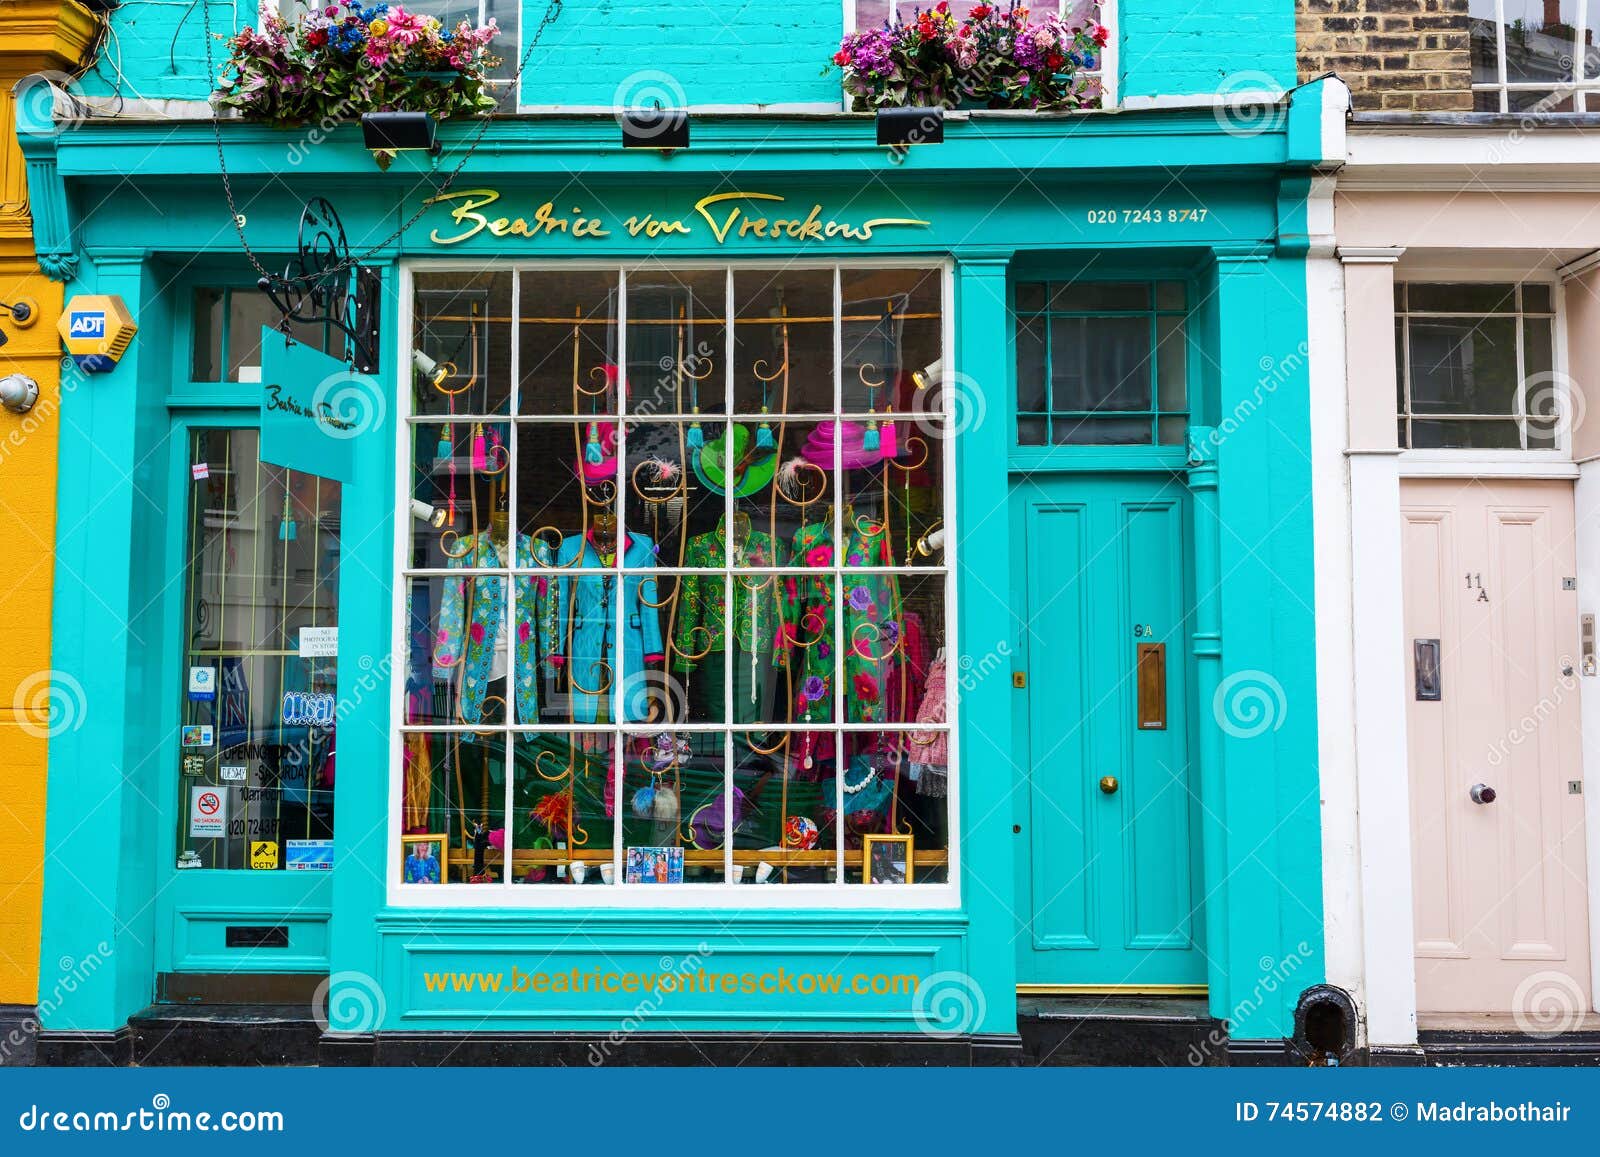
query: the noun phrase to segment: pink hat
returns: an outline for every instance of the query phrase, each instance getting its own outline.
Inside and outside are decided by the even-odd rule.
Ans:
[[[896,429],[894,423],[886,420],[878,423],[879,445],[876,449],[866,449],[866,427],[859,422],[844,420],[837,424],[839,442],[838,447],[841,464],[844,469],[856,469],[897,457]],[[825,421],[818,424],[810,433],[801,451],[806,460],[825,469],[833,469],[835,453],[835,422]]]
[[[615,421],[585,423],[584,429],[584,448],[578,459],[577,469],[581,480],[589,485],[616,478],[617,470],[616,447],[618,433]]]

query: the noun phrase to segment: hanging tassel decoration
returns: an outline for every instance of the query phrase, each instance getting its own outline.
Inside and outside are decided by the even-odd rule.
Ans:
[[[759,425],[756,432],[755,442],[757,449],[765,451],[774,449],[775,444],[770,422],[763,420]],[[764,416],[768,413],[768,409],[764,404],[762,411]]]
[[[436,449],[435,461],[444,461],[450,459],[453,453],[453,438],[451,428],[448,424],[441,427],[440,434]]]
[[[279,540],[287,542],[295,541],[297,536],[297,525],[292,515],[290,491],[286,487],[283,508],[278,535]]]
[[[590,465],[597,466],[603,464],[604,456],[600,436],[599,424],[595,422],[590,422],[587,427],[585,450],[585,461]]]
[[[868,422],[863,434],[863,449],[874,454],[880,450],[881,443],[879,427],[877,421],[873,420]]]
[[[471,466],[474,472],[482,473],[488,470],[486,441],[483,426],[480,422],[474,428],[471,453]]]
[[[693,421],[687,431],[686,440],[688,448],[692,452],[698,453],[704,447],[704,434],[701,424],[697,421]],[[699,415],[699,409],[697,405],[693,411],[695,415]]]

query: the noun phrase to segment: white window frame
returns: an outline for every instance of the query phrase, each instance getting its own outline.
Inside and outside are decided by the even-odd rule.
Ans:
[[[1082,74],[1100,78],[1102,89],[1100,108],[1109,109],[1117,107],[1119,65],[1117,11],[1117,0],[1100,0],[1100,23],[1109,31],[1108,41],[1101,54],[1100,68]],[[843,0],[843,28],[847,34],[860,30],[856,17],[857,0]],[[1069,5],[1067,0],[1058,0],[1056,7],[1057,15],[1065,16]],[[1046,11],[1049,7],[1048,0],[1031,6],[1034,11]],[[897,13],[897,0],[889,0],[891,16]],[[938,0],[918,0],[924,7],[932,7]],[[997,0],[1001,5],[1007,0]]]
[[[419,885],[400,882],[403,800],[403,736],[406,732],[495,731],[531,734],[607,732],[618,737],[647,729],[639,724],[409,725],[405,723],[406,663],[398,663],[390,679],[389,778],[384,875],[388,905],[397,908],[458,909],[497,908],[576,911],[629,908],[658,910],[777,909],[948,910],[960,907],[959,698],[955,680],[946,681],[949,790],[946,799],[947,859],[946,882],[889,887],[845,883],[843,839],[835,842],[837,882],[765,885],[725,882],[733,857],[733,840],[724,839],[724,882],[628,886],[621,866],[626,853],[620,831],[625,800],[619,784],[613,818],[613,885],[571,886],[517,884],[505,870],[499,883],[479,885]],[[618,359],[626,365],[627,274],[665,270],[727,270],[730,278],[740,269],[834,269],[834,416],[857,413],[842,410],[841,270],[905,268],[936,270],[941,274],[941,336],[945,365],[954,357],[954,267],[947,258],[932,255],[852,259],[724,259],[573,261],[416,260],[402,263],[398,325],[407,352],[395,369],[396,424],[394,549],[391,654],[404,657],[411,645],[407,598],[411,578],[451,573],[411,567],[412,430],[415,425],[437,423],[439,416],[413,413],[410,349],[414,340],[415,274],[450,272],[614,271],[618,273]],[[943,566],[882,568],[902,577],[944,580],[945,650],[953,671],[959,671],[955,438],[958,427],[952,420],[942,446],[942,512],[947,532]],[[515,467],[516,421],[519,407],[520,341],[512,334],[510,371],[512,386],[508,415],[456,415],[454,422],[509,421],[513,431],[510,443]],[[726,422],[760,422],[762,415],[733,411],[732,327],[729,323],[724,368],[728,381]],[[739,724],[683,724],[653,729],[726,734],[724,769],[731,768],[732,737]],[[885,730],[885,724],[833,722],[812,729],[866,734]],[[619,387],[618,412],[622,415],[619,453],[626,455],[627,395],[625,382]],[[507,766],[505,816],[513,814],[514,772]],[[834,719],[843,720],[844,681],[836,678]],[[520,316],[521,276],[513,279],[512,316]],[[619,540],[627,531],[626,502],[617,502]],[[672,573],[674,568],[622,569],[618,575]],[[517,488],[508,488],[511,525],[517,525]],[[733,777],[724,771],[725,807],[731,807]],[[835,614],[835,653],[839,655],[843,616]],[[893,729],[923,730],[908,719]],[[837,560],[830,573],[850,574]],[[619,636],[624,605],[618,599]]]
[[[1451,476],[1470,466],[1474,473],[1510,476],[1575,476],[1571,453],[1571,430],[1558,430],[1555,449],[1434,448],[1414,449],[1400,446],[1401,473],[1408,476]],[[1566,345],[1565,302],[1561,281],[1555,274],[1537,271],[1484,268],[1466,274],[1460,269],[1420,267],[1396,272],[1395,284],[1468,285],[1516,283],[1547,286],[1552,296],[1552,372],[1563,389],[1570,388]],[[1493,316],[1516,318],[1519,366],[1523,364],[1522,310]],[[1409,375],[1409,324],[1400,336],[1399,361]],[[1470,313],[1411,313],[1409,303],[1405,316],[1475,316]],[[1519,383],[1518,409],[1525,401],[1521,392],[1526,383]],[[1525,422],[1526,414],[1517,413],[1505,416]],[[1398,383],[1409,392],[1409,381]]]
[[[1499,113],[1525,112],[1529,110],[1510,110],[1509,97],[1512,92],[1555,93],[1570,95],[1573,101],[1573,112],[1600,111],[1600,64],[1596,68],[1597,76],[1585,77],[1585,54],[1588,0],[1577,0],[1577,18],[1574,25],[1574,41],[1572,45],[1573,73],[1571,82],[1566,85],[1548,82],[1509,81],[1506,45],[1507,29],[1503,0],[1494,0],[1495,12],[1497,80],[1493,82],[1472,82],[1472,92],[1492,92],[1498,94]],[[1469,49],[1472,19],[1469,15]]]

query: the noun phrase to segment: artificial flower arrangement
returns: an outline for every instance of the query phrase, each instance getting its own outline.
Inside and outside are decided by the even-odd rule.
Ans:
[[[842,68],[855,112],[902,106],[928,106],[1050,110],[1092,107],[1099,99],[1091,78],[1082,74],[1095,68],[1110,34],[1099,22],[1073,27],[1054,13],[1036,19],[1025,6],[975,5],[966,19],[956,20],[945,0],[930,9],[918,9],[912,19],[846,35],[832,61]]]
[[[263,7],[260,32],[247,27],[226,41],[231,54],[212,100],[218,107],[236,109],[249,119],[292,125],[352,118],[366,112],[395,110],[424,111],[438,118],[491,111],[497,102],[487,89],[487,72],[499,63],[487,47],[499,32],[493,19],[478,28],[464,20],[450,29],[433,17],[408,13],[400,4],[380,3],[368,9],[355,0],[343,0],[342,4],[309,10],[292,25]]]

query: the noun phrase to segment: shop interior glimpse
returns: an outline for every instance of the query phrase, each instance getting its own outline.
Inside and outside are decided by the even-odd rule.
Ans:
[[[402,853],[395,869],[405,884],[921,884],[948,880],[950,763],[944,676],[949,576],[945,546],[947,446],[942,268],[828,267],[422,272],[414,277],[413,388],[408,433],[412,509],[443,512],[413,520],[404,583],[409,662],[402,728]]]

